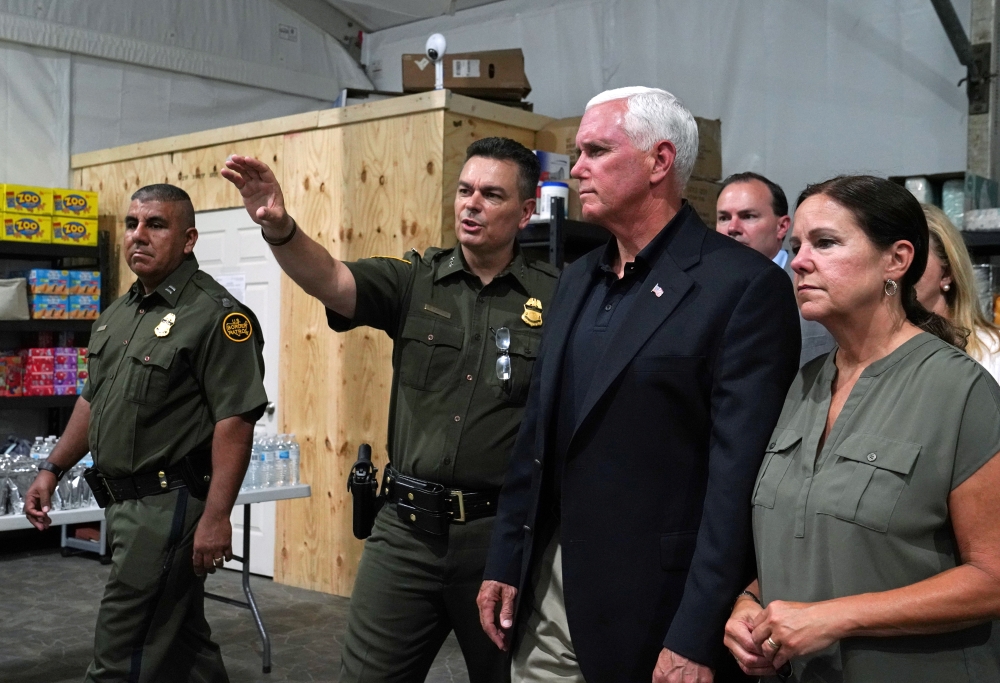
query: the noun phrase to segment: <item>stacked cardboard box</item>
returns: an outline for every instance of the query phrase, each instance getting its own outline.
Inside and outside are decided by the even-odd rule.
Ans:
[[[530,93],[531,87],[525,74],[523,51],[519,48],[515,49],[446,54],[443,59],[444,78],[443,87],[459,94],[503,102],[518,102]],[[435,85],[435,64],[422,54],[402,54],[402,70],[403,92],[412,93],[433,90]]]
[[[25,272],[12,274],[27,279],[32,317],[38,319],[64,319],[68,318],[81,319],[96,319],[100,312],[100,273],[96,271],[33,269]]]
[[[56,243],[89,246],[97,245],[97,193],[85,191],[22,185],[7,184],[0,186],[4,203],[0,209],[0,240],[40,243]]]
[[[52,347],[48,348],[30,348],[8,353],[0,356],[0,396],[32,396],[75,395],[81,393],[88,376],[87,371],[87,349],[79,347]]]

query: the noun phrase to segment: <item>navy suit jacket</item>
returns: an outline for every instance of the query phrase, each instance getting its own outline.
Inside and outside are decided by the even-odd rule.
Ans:
[[[589,683],[649,680],[662,647],[701,663],[729,671],[733,662],[723,645],[723,629],[735,598],[749,580],[752,569],[751,490],[789,386],[798,369],[800,334],[797,308],[785,273],[769,259],[728,237],[709,230],[693,211],[684,208],[669,228],[669,244],[651,268],[625,322],[598,365],[566,455],[562,485],[560,534],[567,619],[582,672]],[[545,330],[523,419],[501,495],[485,577],[518,587],[522,598],[534,561],[543,551],[534,541],[535,527],[551,507],[542,500],[544,464],[551,447],[562,362],[567,340],[590,286],[602,250],[597,249],[565,268],[545,318]],[[518,604],[518,624],[523,624],[528,611]]]

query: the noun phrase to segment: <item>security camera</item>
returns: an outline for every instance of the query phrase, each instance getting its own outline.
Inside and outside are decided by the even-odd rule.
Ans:
[[[425,45],[425,53],[430,60],[434,62],[435,66],[435,89],[440,90],[444,88],[444,72],[443,59],[446,52],[446,41],[443,35],[439,33],[435,33],[429,37]]]
[[[446,52],[446,41],[443,35],[439,33],[435,33],[428,38],[425,47],[425,53],[430,60],[436,63],[440,62],[443,58]]]

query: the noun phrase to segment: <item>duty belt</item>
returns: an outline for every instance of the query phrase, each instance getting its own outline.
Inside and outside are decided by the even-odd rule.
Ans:
[[[476,491],[447,488],[440,484],[402,475],[390,465],[386,469],[383,485],[388,502],[395,503],[399,519],[425,532],[436,535],[447,535],[449,524],[468,522],[495,515],[499,491]]]
[[[89,468],[84,475],[94,494],[95,501],[103,508],[115,502],[139,499],[153,495],[163,494],[187,486],[191,495],[200,500],[205,500],[211,479],[210,454],[202,451],[194,451],[177,463],[162,469],[118,478],[106,478],[97,468]]]

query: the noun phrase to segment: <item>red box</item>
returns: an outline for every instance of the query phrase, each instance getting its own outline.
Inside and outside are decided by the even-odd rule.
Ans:
[[[81,370],[77,369],[76,376],[78,381],[86,381],[89,377],[89,372],[85,369]]]
[[[55,353],[55,349],[51,348],[41,348],[35,347],[26,349],[27,355],[29,357],[54,357]]]
[[[10,355],[2,358],[5,370],[4,384],[0,388],[4,395],[9,396],[23,396],[24,372],[23,359],[18,355]]]
[[[27,386],[26,388],[25,395],[30,396],[51,396],[55,395],[55,390],[53,385],[46,385],[44,386]]]
[[[69,385],[57,385],[53,387],[54,391],[54,395],[77,395],[78,392],[76,383]]]

